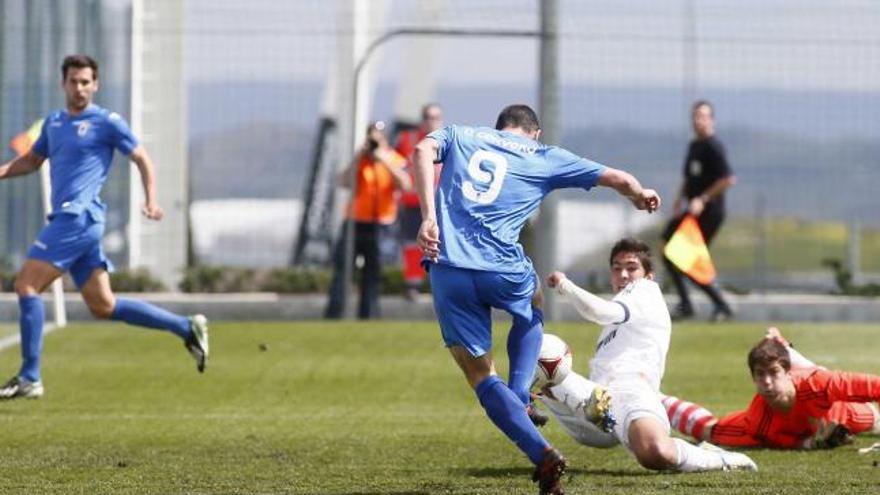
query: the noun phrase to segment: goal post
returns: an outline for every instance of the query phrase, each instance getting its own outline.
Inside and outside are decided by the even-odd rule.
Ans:
[[[53,309],[54,321],[55,325],[60,328],[66,326],[67,322],[64,291],[61,276],[51,284],[51,297]],[[51,200],[50,161],[46,160],[40,170],[40,180],[41,194],[43,202],[43,210],[46,217],[52,212]]]

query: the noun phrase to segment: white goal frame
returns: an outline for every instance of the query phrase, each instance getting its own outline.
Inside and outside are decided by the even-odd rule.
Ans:
[[[51,297],[53,306],[54,322],[58,329],[67,325],[67,318],[65,302],[65,298],[62,279],[60,277],[51,284]],[[51,200],[50,161],[46,160],[40,170],[40,178],[41,192],[44,213],[47,217],[52,211]]]

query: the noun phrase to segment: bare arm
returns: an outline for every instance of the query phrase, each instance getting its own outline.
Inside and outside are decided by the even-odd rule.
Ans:
[[[699,196],[691,199],[689,206],[689,210],[694,216],[699,216],[705,208],[706,204],[723,193],[726,190],[736,184],[736,177],[733,175],[728,175],[717,180]]]
[[[413,158],[415,182],[415,188],[419,197],[422,217],[422,221],[417,240],[425,255],[436,262],[439,255],[439,228],[436,221],[434,194],[435,172],[434,163],[439,147],[437,141],[431,138],[426,138],[418,143],[413,153]]]
[[[31,151],[27,153],[15,158],[4,165],[0,166],[0,179],[5,179],[29,174],[39,169],[46,158]]]
[[[146,201],[145,205],[142,209],[142,212],[145,217],[154,220],[161,220],[163,216],[163,211],[157,202],[154,167],[150,158],[145,148],[139,145],[132,152],[131,159],[137,167],[140,174]]]
[[[406,191],[412,189],[412,183],[409,175],[402,166],[399,166],[395,158],[398,154],[391,148],[377,150],[374,154],[375,159],[388,169],[397,188]]]
[[[603,325],[623,322],[628,318],[627,311],[623,305],[599,297],[581,288],[566,278],[565,274],[557,271],[550,275],[547,281],[548,285],[569,301],[585,319]]]
[[[630,200],[637,209],[641,210],[645,210],[651,213],[659,209],[661,200],[657,192],[651,189],[644,189],[637,179],[633,175],[621,170],[607,167],[604,171],[599,179],[598,184],[602,186],[611,188],[615,190],[620,194]]]

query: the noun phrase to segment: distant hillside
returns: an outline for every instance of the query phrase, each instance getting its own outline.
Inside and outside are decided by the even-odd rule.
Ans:
[[[711,99],[716,105],[720,128],[743,127],[822,139],[873,139],[880,134],[880,93],[819,91],[780,91],[757,88],[747,89],[700,88],[699,96]],[[316,122],[323,89],[323,81],[273,82],[249,81],[225,81],[214,83],[197,83],[190,86],[190,127],[194,136],[234,127],[248,122],[283,121],[309,126]],[[561,95],[563,128],[602,127],[628,127],[686,135],[688,131],[687,118],[689,103],[681,88],[562,86]],[[459,123],[492,125],[501,107],[512,102],[537,104],[538,95],[536,86],[527,77],[522,85],[472,86],[440,86],[434,99],[445,105],[447,118]],[[384,119],[392,117],[397,88],[395,84],[380,84],[374,93],[371,117]]]
[[[303,194],[309,167],[313,132],[291,124],[262,122],[247,125],[231,130],[213,133],[192,139],[190,143],[190,155],[192,200],[227,198],[298,198]]]
[[[876,214],[876,188],[880,182],[880,121],[880,95],[871,93],[787,92],[752,90],[724,91],[712,90],[705,93],[718,103],[718,134],[725,145],[740,182],[729,194],[729,208],[738,215],[753,215],[761,208],[769,215],[849,221],[857,217],[866,223],[880,222]],[[191,159],[194,199],[259,197],[264,198],[301,198],[308,175],[322,87],[320,83],[239,83],[193,85],[190,93]],[[582,155],[631,170],[671,201],[681,178],[682,162],[689,137],[685,101],[676,89],[563,88],[563,145]],[[513,101],[534,102],[536,95],[530,85],[492,88],[439,88],[438,99],[445,105],[448,118],[457,122],[491,125],[500,106]],[[391,118],[395,86],[382,84],[376,92],[371,117]],[[599,200],[612,197],[607,192],[591,195]],[[248,94],[248,98],[228,98],[236,93]]]

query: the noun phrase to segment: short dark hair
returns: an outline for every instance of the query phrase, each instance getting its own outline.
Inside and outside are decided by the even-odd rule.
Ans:
[[[620,239],[613,247],[609,259],[609,265],[613,264],[614,258],[621,253],[631,253],[636,255],[640,261],[647,275],[653,272],[653,263],[651,257],[651,251],[649,246],[643,241],[631,237]]]
[[[422,120],[427,120],[428,115],[430,110],[436,108],[442,112],[442,108],[441,105],[435,102],[430,102],[423,105],[421,109],[421,116]]]
[[[791,368],[790,356],[785,345],[775,338],[768,338],[763,339],[751,349],[748,355],[748,364],[751,374],[754,375],[755,367],[759,366],[764,367],[768,367],[775,363],[779,363],[782,368],[788,372]]]
[[[98,65],[96,61],[88,55],[82,54],[77,54],[75,55],[70,55],[64,58],[61,68],[62,74],[62,80],[66,80],[68,69],[73,68],[79,69],[88,68],[92,68],[93,80],[98,80]]]
[[[507,128],[519,128],[526,132],[533,132],[541,128],[540,127],[537,115],[532,108],[523,104],[513,104],[504,108],[499,115],[495,125],[496,130],[501,130]]]
[[[714,108],[713,104],[709,101],[704,99],[701,99],[694,102],[691,108],[691,114],[693,115],[700,107],[704,106],[708,107],[710,111],[710,115],[714,117]]]

